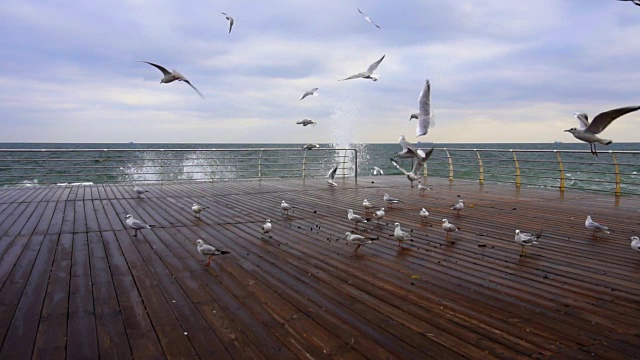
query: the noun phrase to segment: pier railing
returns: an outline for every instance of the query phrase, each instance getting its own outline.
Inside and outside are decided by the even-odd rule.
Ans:
[[[458,148],[436,148],[424,171],[425,175],[448,179],[452,182],[456,179],[476,179],[481,186],[486,181],[509,183],[518,188],[524,186],[558,188],[561,192],[570,188],[613,193],[617,196],[628,194],[640,195],[640,151],[600,151],[598,156],[594,156],[588,151],[565,150],[470,149]]]
[[[150,183],[223,180],[228,179],[250,179],[306,177],[324,177],[333,166],[338,166],[336,177],[353,177],[357,183],[358,157],[357,148],[332,148],[326,147],[307,150],[296,148],[238,148],[208,149],[204,148],[192,149],[0,149],[0,185],[33,185],[100,183]]]

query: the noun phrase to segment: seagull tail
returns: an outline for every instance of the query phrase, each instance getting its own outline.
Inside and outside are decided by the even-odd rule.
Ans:
[[[220,254],[223,255],[229,254],[231,253],[230,251],[220,250]]]
[[[154,224],[150,224],[147,226],[151,227],[155,227],[158,225]]]
[[[604,139],[599,139],[599,143],[603,144],[604,145],[609,145],[613,143],[612,140]]]

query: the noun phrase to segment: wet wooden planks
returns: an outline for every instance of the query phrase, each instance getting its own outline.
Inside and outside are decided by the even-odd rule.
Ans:
[[[568,191],[562,197],[555,191],[488,184],[482,187],[471,183],[428,179],[433,190],[421,195],[401,177],[366,177],[357,185],[350,181],[339,182],[339,188],[328,188],[322,179],[271,180],[151,185],[139,199],[129,185],[62,186],[0,189],[0,357],[75,358],[301,358],[305,357],[374,358],[519,358],[599,355],[602,359],[634,355],[640,346],[639,283],[640,255],[629,250],[629,236],[640,233],[640,199],[631,197],[616,202],[612,196]],[[361,204],[364,197],[380,207],[385,191],[405,201],[388,210],[384,221],[361,225],[358,233],[379,239],[353,256],[353,246],[339,239],[354,226],[346,219],[347,208],[364,215]],[[205,268],[192,242],[198,238],[232,252]],[[516,227],[524,231],[544,230],[546,236],[522,258],[512,236]],[[617,230],[593,239],[583,224],[587,214]],[[126,213],[158,227],[135,236],[123,226]],[[412,240],[399,246],[392,236],[395,221],[412,234]],[[447,242],[439,225],[443,217],[462,228]],[[274,225],[273,238],[261,239],[259,228],[268,217]],[[189,210],[194,201],[209,208],[197,220]],[[448,207],[462,197],[467,206],[459,217]],[[283,199],[295,207],[289,216],[283,217],[278,206]],[[424,206],[432,213],[425,224],[416,213]]]

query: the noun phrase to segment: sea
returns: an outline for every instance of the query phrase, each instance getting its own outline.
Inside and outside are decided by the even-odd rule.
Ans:
[[[355,148],[358,152],[338,151],[301,150],[302,144],[207,144],[183,143],[0,143],[0,186],[81,185],[107,183],[148,183],[170,181],[198,181],[285,177],[322,177],[337,163],[341,164],[337,175],[352,177],[356,174],[356,158],[358,177],[372,175],[374,166],[381,168],[385,175],[402,175],[401,171],[395,168],[389,159],[402,149],[397,143],[383,144],[319,144],[321,148]],[[424,149],[436,148],[427,165],[428,177],[448,178],[453,167],[453,179],[477,180],[481,177],[479,155],[485,183],[514,183],[518,172],[522,186],[556,188],[560,185],[560,155],[567,189],[610,192],[615,191],[618,174],[623,194],[640,195],[640,143],[617,143],[607,146],[598,146],[599,156],[590,155],[588,143],[490,143],[472,144],[416,143],[416,147]],[[399,164],[409,171],[413,163],[411,159],[401,159]],[[60,152],[43,151],[60,149],[72,151]],[[25,149],[38,150],[25,153]],[[100,150],[87,152],[82,149]],[[272,152],[266,149],[281,149]],[[553,152],[560,149],[568,152]]]

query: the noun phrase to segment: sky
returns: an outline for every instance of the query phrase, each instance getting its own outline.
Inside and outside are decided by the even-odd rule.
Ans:
[[[546,0],[524,1],[502,0],[359,0],[287,1],[227,0],[95,0],[91,1],[3,0],[0,4],[0,125],[0,142],[74,142],[219,143],[393,143],[404,133],[409,141],[431,141],[437,143],[548,142],[578,142],[564,130],[578,125],[574,112],[586,112],[590,117],[612,108],[640,104],[640,6],[616,0]],[[427,78],[431,83],[431,105],[436,124],[425,137],[415,138],[415,122],[409,122],[409,115],[417,111],[419,94]],[[600,135],[616,142],[640,142],[640,111],[618,119]],[[137,60],[150,61],[181,72],[205,96],[204,100],[184,82],[160,84],[161,72]],[[387,55],[377,70],[379,82],[362,79],[336,81],[364,70],[383,55]],[[305,91],[318,86],[318,96],[298,100]],[[231,34],[222,11],[236,18]],[[303,127],[294,123],[307,117],[318,125]],[[373,27],[358,12],[358,7],[382,28]]]

